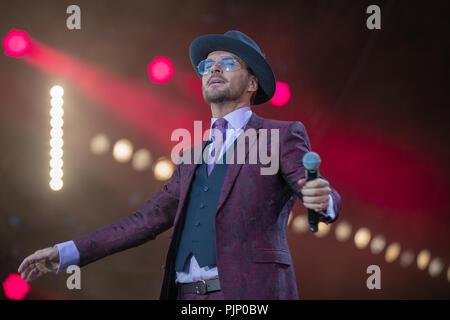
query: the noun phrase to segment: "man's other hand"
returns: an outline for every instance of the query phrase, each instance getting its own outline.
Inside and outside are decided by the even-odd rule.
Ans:
[[[38,278],[47,273],[52,272],[56,272],[58,268],[59,264],[59,251],[57,247],[50,247],[40,250],[39,250],[24,259],[20,266],[19,265],[18,271],[21,275],[22,279],[24,279],[28,282],[32,281]]]

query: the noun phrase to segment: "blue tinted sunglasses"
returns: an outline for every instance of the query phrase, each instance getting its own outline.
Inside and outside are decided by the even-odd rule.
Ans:
[[[222,70],[227,71],[234,71],[240,69],[241,65],[239,63],[234,57],[230,56],[222,56],[217,59],[217,62]],[[201,75],[204,75],[208,73],[214,65],[215,64],[215,60],[211,59],[205,59],[200,62],[197,67],[198,71]]]

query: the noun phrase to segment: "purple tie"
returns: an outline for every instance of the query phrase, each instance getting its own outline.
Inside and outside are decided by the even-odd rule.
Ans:
[[[213,124],[212,128],[214,129],[218,129],[222,134],[222,140],[224,146],[225,144],[225,137],[226,139],[225,129],[227,122],[227,120],[223,118],[218,118]],[[213,157],[214,158],[216,154],[216,150],[214,148],[214,135],[212,135],[212,146],[211,157]],[[216,162],[212,162],[214,163],[208,164],[208,176],[210,175],[214,167]],[[220,145],[217,146],[217,151],[218,153],[220,149]]]

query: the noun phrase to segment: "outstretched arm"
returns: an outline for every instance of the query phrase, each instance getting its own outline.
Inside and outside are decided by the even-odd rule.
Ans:
[[[49,272],[58,272],[64,269],[70,264],[76,264],[80,267],[100,259],[108,255],[133,247],[140,245],[154,238],[172,226],[178,205],[180,192],[179,185],[181,164],[177,166],[170,180],[162,189],[135,212],[109,225],[98,230],[70,241],[37,251],[24,259],[17,271],[22,274],[22,278],[31,281]]]
[[[91,233],[73,240],[80,254],[79,267],[83,266],[102,258],[108,255],[134,247],[156,238],[156,236],[172,227],[179,201],[180,191],[180,173],[181,165],[177,165],[175,170],[170,180],[155,196],[151,198],[135,212],[125,217],[120,219],[109,225]]]

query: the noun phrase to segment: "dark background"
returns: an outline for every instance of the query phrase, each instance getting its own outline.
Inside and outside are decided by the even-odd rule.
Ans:
[[[276,119],[301,121],[306,127],[313,148],[323,159],[321,172],[344,198],[341,220],[347,220],[353,228],[352,239],[338,243],[334,234],[336,223],[323,239],[309,233],[297,234],[290,227],[288,237],[297,277],[300,297],[304,299],[449,299],[450,287],[447,272],[450,262],[449,229],[449,137],[448,56],[448,1],[171,1],[119,1],[93,0],[88,1],[2,1],[0,5],[0,34],[3,39],[11,29],[25,30],[32,39],[55,50],[90,64],[147,92],[165,97],[167,104],[153,105],[160,112],[156,117],[151,113],[136,126],[109,111],[108,105],[92,98],[73,81],[17,58],[0,54],[0,280],[16,271],[23,258],[37,250],[86,234],[133,212],[165,185],[155,179],[151,171],[137,172],[128,164],[118,164],[111,155],[95,156],[89,150],[90,139],[102,131],[114,141],[125,136],[138,148],[148,148],[155,159],[161,156],[170,157],[171,137],[157,140],[151,132],[163,126],[172,130],[173,121],[180,117],[174,106],[181,106],[193,117],[184,121],[192,127],[193,120],[202,120],[209,125],[210,109],[198,96],[200,84],[190,64],[188,50],[191,41],[200,35],[238,29],[254,39],[265,54],[278,80],[290,83],[292,99],[281,109],[268,104],[252,108],[259,116]],[[82,269],[82,289],[70,291],[65,285],[68,274],[48,275],[31,283],[27,299],[158,299],[170,230],[147,244],[106,258]],[[387,264],[383,253],[374,256],[368,248],[358,250],[353,243],[353,234],[359,227],[368,227],[372,233],[385,235],[387,243],[400,242],[402,249],[411,249],[416,254],[424,248],[443,260],[444,270],[434,278],[414,264],[404,269],[397,260]],[[59,192],[50,191],[49,184],[49,90],[56,82],[64,86],[64,188]],[[146,65],[157,55],[171,58],[175,68],[175,76],[165,85],[149,82]],[[72,4],[80,5],[82,30],[66,29],[66,7]],[[373,3],[381,7],[382,30],[368,30],[366,8]],[[373,263],[381,268],[381,290],[368,290],[366,268]],[[305,214],[306,210],[298,200],[293,210],[294,216]],[[122,106],[121,113],[133,112],[134,102]]]

